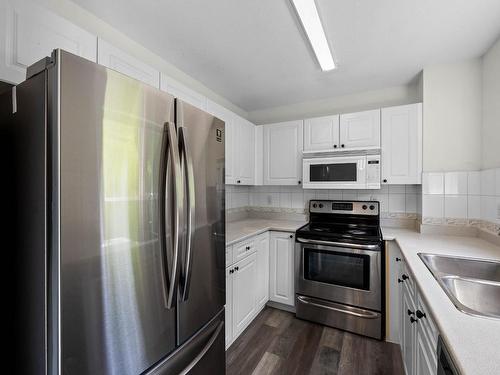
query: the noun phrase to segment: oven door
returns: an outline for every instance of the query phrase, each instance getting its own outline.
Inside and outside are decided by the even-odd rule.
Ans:
[[[303,159],[303,187],[308,188],[319,189],[323,188],[328,189],[336,188],[347,189],[357,189],[366,187],[366,156],[352,156],[344,157],[336,156],[338,157],[320,158],[307,158]]]
[[[296,294],[319,298],[348,305],[381,311],[381,262],[382,254],[380,250],[375,250],[356,248],[349,248],[342,244],[341,246],[320,244],[312,240],[297,238],[295,249],[296,280],[295,284]]]

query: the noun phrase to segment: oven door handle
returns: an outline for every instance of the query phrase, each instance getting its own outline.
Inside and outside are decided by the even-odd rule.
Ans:
[[[376,250],[380,249],[380,245],[376,245],[374,244],[370,245],[366,245],[349,243],[329,241],[315,240],[302,238],[297,236],[296,241],[300,243],[310,244],[314,244],[328,246],[336,246],[341,247],[358,249],[367,250]]]
[[[367,319],[375,319],[379,317],[379,314],[363,309],[366,313],[361,313],[347,310],[315,302],[310,299],[306,297],[301,296],[297,296],[297,299],[301,302],[305,304],[310,305],[321,308],[327,309],[345,314]]]

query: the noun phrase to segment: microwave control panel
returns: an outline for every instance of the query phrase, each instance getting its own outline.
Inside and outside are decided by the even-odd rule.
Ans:
[[[381,174],[380,155],[370,155],[366,157],[366,188],[371,189],[375,189],[380,188],[380,182]]]

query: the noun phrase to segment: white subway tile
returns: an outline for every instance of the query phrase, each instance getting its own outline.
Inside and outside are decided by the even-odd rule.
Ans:
[[[329,199],[332,200],[342,200],[342,191],[340,190],[329,190]]]
[[[327,200],[329,199],[329,195],[328,190],[317,190],[315,195],[316,199]]]
[[[495,180],[495,184],[496,196],[500,196],[500,168],[497,168],[495,172],[496,176]]]
[[[427,173],[423,173],[423,183],[422,187],[423,191],[423,194],[444,194],[444,174],[440,173],[430,172],[432,173],[425,172]]]
[[[291,208],[292,206],[292,193],[286,192],[283,192],[279,193],[279,206],[282,208]]]
[[[362,191],[358,192],[357,197],[357,199],[363,201],[363,200],[366,201],[372,200],[374,193],[369,191],[370,190],[364,190],[366,191]]]
[[[467,172],[445,172],[445,195],[467,195],[468,183]]]
[[[381,202],[380,203],[380,211],[385,213],[389,212],[388,209],[388,195],[386,194],[373,194],[373,200]]]
[[[468,194],[471,195],[480,195],[481,193],[481,172],[479,171],[472,171],[468,172]]]
[[[292,208],[299,209],[304,208],[304,196],[303,192],[293,192],[295,193],[291,193],[291,206]]]
[[[488,221],[493,222],[495,221],[497,214],[497,201],[496,197],[488,196],[481,196],[481,218]]]
[[[307,209],[309,201],[315,199],[315,191],[313,190],[304,190],[304,205]]]
[[[345,200],[357,200],[357,195],[356,191],[343,190],[342,195],[342,199]]]
[[[444,216],[447,218],[467,218],[467,196],[455,195],[446,195],[445,198],[444,208],[445,212]]]
[[[405,194],[389,194],[389,203],[388,212],[393,213],[400,213],[405,212]]]
[[[405,186],[406,185],[389,185],[389,194],[404,194],[406,189]]]
[[[422,199],[422,216],[425,217],[439,218],[443,218],[444,214],[444,195],[428,194],[423,194]]]
[[[478,195],[468,195],[467,210],[467,217],[470,219],[480,219],[481,217],[481,197]]]
[[[484,196],[495,196],[496,190],[495,186],[496,172],[494,169],[489,169],[481,171],[481,195]]]
[[[415,194],[406,194],[405,199],[406,199],[405,208],[405,212],[408,213],[417,213],[417,195]]]

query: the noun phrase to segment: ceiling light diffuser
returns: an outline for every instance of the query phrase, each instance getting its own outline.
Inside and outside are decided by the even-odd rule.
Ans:
[[[330,49],[327,40],[317,9],[316,5],[314,0],[290,0],[294,6],[314,52],[322,70],[325,71],[335,69],[335,63]]]

